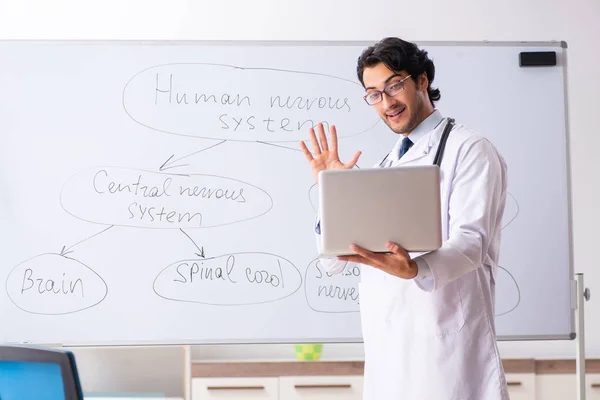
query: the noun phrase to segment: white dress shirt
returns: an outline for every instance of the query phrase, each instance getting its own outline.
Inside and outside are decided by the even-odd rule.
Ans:
[[[415,144],[430,132],[436,129],[443,120],[441,113],[437,110],[435,110],[412,131],[408,135],[408,137],[414,145],[410,148],[405,155],[409,153],[413,150]],[[419,253],[418,257],[411,254],[412,259],[417,263],[418,268],[418,272],[414,279],[424,290],[431,290],[431,286],[433,285],[430,268],[425,260],[420,256],[424,253]],[[399,160],[399,153],[404,135],[402,135],[396,143],[394,147],[388,156],[390,163],[386,163],[386,166],[396,162]]]

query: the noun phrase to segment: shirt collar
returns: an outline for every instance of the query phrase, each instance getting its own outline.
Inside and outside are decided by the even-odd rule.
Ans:
[[[444,120],[439,110],[435,109],[432,113],[415,128],[408,136],[414,145],[424,136],[430,132],[436,129],[439,124]],[[406,137],[402,134],[400,138],[397,142],[392,152],[392,157],[391,157],[394,162],[399,160],[399,151],[402,141]]]

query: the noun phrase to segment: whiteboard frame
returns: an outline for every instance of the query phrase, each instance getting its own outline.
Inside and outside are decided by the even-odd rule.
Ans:
[[[568,99],[569,95],[567,51],[568,46],[566,41],[557,40],[541,41],[490,41],[486,40],[476,41],[422,41],[405,38],[421,47],[434,46],[474,46],[545,47],[559,49],[561,53],[564,96],[565,135],[564,140],[567,199],[568,225],[568,252],[571,296],[570,307],[570,333],[565,335],[497,336],[497,341],[529,341],[552,340],[576,340],[577,288],[574,269],[573,238],[572,177],[570,143],[570,124]],[[0,39],[0,43],[76,44],[91,45],[127,45],[134,44],[139,45],[162,46],[194,45],[213,46],[233,45],[238,46],[308,46],[312,45],[325,46],[368,46],[382,39],[381,38],[369,40],[295,40],[205,40],[199,39],[183,40],[179,39],[169,40],[154,39],[150,40],[134,39],[49,39]],[[268,341],[251,339],[242,341],[233,340],[203,341],[205,340],[149,341],[79,342],[69,343],[35,343],[49,346],[82,347],[145,346],[159,345],[164,346],[219,345],[272,344],[313,343],[328,343],[337,344],[362,343],[362,338],[348,339],[336,339],[332,338],[307,340],[301,338],[291,339],[287,338]]]

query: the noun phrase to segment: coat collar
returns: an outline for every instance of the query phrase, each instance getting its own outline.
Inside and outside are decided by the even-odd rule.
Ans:
[[[434,145],[435,147],[435,141],[439,140],[439,135],[432,135],[433,132],[442,125],[441,123],[444,119],[440,112],[436,109],[407,136],[413,141],[413,145],[407,153],[400,159],[398,157],[401,144],[404,135],[399,139],[389,155],[392,165],[402,165],[428,155]]]

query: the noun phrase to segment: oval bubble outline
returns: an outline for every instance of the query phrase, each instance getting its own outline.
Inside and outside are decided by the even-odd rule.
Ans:
[[[62,186],[59,196],[59,202],[62,209],[67,213],[77,219],[94,224],[137,228],[138,229],[156,229],[160,230],[175,229],[206,229],[242,223],[265,215],[271,211],[273,207],[273,200],[270,194],[257,186],[234,178],[218,176],[218,175],[191,173],[183,175],[191,177],[195,176],[216,178],[240,183],[251,187],[264,194],[270,203],[268,209],[260,214],[238,221],[221,224],[197,227],[192,226],[166,227],[150,227],[134,225],[94,221],[80,217],[67,210],[63,203],[63,195],[64,189],[74,178],[88,170],[105,169],[119,169],[137,171],[154,174],[164,175],[177,177],[181,177],[182,174],[163,172],[158,172],[139,168],[112,166],[103,166],[99,167],[87,168],[70,176]]]
[[[505,218],[503,218],[502,225],[501,229],[503,230],[506,228],[516,219],[520,212],[520,206],[518,202],[513,194],[507,191],[506,202],[506,211],[513,211],[513,214],[511,215],[505,212]],[[507,218],[507,215],[510,215],[510,218]],[[507,222],[503,222],[506,218]]]
[[[514,305],[511,306],[508,310],[494,315],[497,317],[503,316],[512,312],[516,309],[517,309],[521,302],[521,290],[518,284],[518,283],[512,273],[506,268],[499,265],[498,264],[498,268],[502,271],[502,270],[507,274],[508,274],[510,278],[514,284],[516,289],[516,301],[514,301]]]
[[[96,306],[105,300],[108,294],[108,287],[105,280],[96,272],[91,268],[80,261],[73,258],[58,254],[59,253],[43,253],[36,256],[30,258],[20,263],[14,267],[8,275],[5,285],[5,289],[8,297],[15,306],[21,310],[28,313],[38,315],[65,315],[72,314],[83,311]],[[73,311],[58,313],[47,313],[35,312],[27,310],[19,306],[12,298],[8,289],[8,283],[10,280],[10,278],[16,269],[32,260],[44,256],[58,256],[77,263],[91,271],[102,283],[104,287],[104,294],[102,298],[97,302],[91,305],[84,308]]]
[[[308,299],[308,293],[307,276],[310,269],[310,267],[313,263],[318,262],[319,258],[314,258],[308,265],[305,272],[304,282],[304,286],[305,298],[308,305],[312,310],[319,313],[330,314],[344,314],[357,313],[361,311],[359,310],[341,311],[332,311],[320,310],[316,309],[313,307]],[[345,262],[348,263],[348,261]]]
[[[156,277],[153,282],[152,288],[155,294],[160,297],[167,300],[173,301],[199,304],[223,307],[248,306],[251,306],[276,302],[276,301],[280,301],[293,295],[300,289],[303,284],[303,278],[299,269],[290,261],[284,257],[266,252],[238,252],[236,253],[229,253],[218,256],[201,259],[202,258],[194,259],[184,259],[176,261],[163,268]],[[272,300],[258,302],[248,303],[224,304],[202,302],[202,301],[175,299],[163,296],[156,291],[156,282],[161,275],[168,269],[174,265],[183,261],[203,261],[238,255],[243,255],[246,254],[258,254],[286,261],[298,275],[300,282],[298,286],[291,292],[283,297]]]
[[[140,75],[145,73],[150,70],[164,67],[180,65],[193,65],[212,66],[228,68],[234,70],[265,71],[269,71],[281,73],[295,73],[335,79],[361,87],[358,83],[348,79],[327,74],[307,71],[287,70],[274,68],[258,67],[242,67],[228,64],[212,63],[205,63],[200,62],[196,63],[168,63],[155,65],[144,69],[138,72],[129,79],[123,88],[122,97],[122,105],[125,112],[132,121],[148,129],[158,132],[174,135],[193,138],[213,140],[222,140],[240,142],[257,142],[257,140],[247,139],[248,140],[238,139],[225,139],[217,137],[207,136],[201,136],[174,132],[156,128],[143,123],[135,118],[131,114],[127,108],[125,99],[127,90],[131,82]],[[376,127],[382,121],[378,118],[373,125],[363,130],[351,135],[338,135],[338,139],[342,139],[354,137],[365,133]],[[283,143],[298,142],[301,138],[296,139],[260,141],[267,143]]]
[[[318,209],[316,202],[318,203],[319,199],[318,198],[318,191],[317,184],[318,183],[314,183],[309,189],[308,193],[309,201],[310,204],[312,208],[315,213],[318,212]],[[314,203],[313,201],[313,193],[317,198]],[[314,194],[316,190],[317,192],[316,194]],[[310,262],[312,263],[314,260]]]

